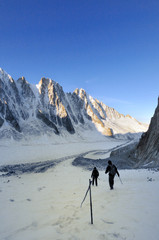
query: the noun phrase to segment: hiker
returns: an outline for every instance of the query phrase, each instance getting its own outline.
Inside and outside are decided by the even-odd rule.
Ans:
[[[114,182],[114,178],[117,173],[118,177],[120,177],[120,175],[118,171],[116,166],[109,160],[108,163],[108,165],[105,172],[106,175],[109,171],[109,184],[111,191],[113,188]]]
[[[91,177],[92,177],[92,185],[94,185],[94,180],[97,187],[98,184],[97,181],[98,175],[99,177],[99,173],[96,167],[93,168],[95,169],[93,169]]]

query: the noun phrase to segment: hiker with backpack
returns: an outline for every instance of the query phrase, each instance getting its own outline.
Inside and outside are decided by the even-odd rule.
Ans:
[[[116,166],[109,160],[108,163],[108,165],[105,172],[106,175],[109,171],[109,185],[111,190],[113,190],[114,180],[115,175],[117,174],[119,178],[120,176],[120,175],[118,171]]]
[[[94,185],[94,180],[97,187],[98,184],[97,181],[98,175],[99,177],[99,173],[96,167],[93,168],[95,169],[93,169],[91,177],[92,177],[92,185]]]

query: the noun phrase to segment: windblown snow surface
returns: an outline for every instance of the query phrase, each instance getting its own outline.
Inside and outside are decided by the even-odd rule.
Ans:
[[[7,144],[1,142],[0,149],[1,153],[0,158],[1,167],[5,165],[12,165],[17,164],[16,171],[7,175],[7,172],[1,172],[0,183],[0,240],[7,240],[99,240],[154,240],[158,239],[159,233],[158,227],[159,217],[159,209],[158,205],[159,193],[159,172],[152,170],[119,170],[123,185],[119,178],[115,176],[115,190],[109,191],[108,178],[103,169],[99,171],[98,187],[92,186],[93,216],[94,224],[90,223],[89,193],[81,208],[80,206],[88,187],[91,171],[71,165],[75,158],[86,152],[86,156],[93,159],[109,157],[109,150],[125,143],[124,141],[106,138],[102,141],[81,142],[73,141],[75,142],[52,143],[46,139],[42,142],[15,143],[15,142]],[[44,168],[30,168],[27,172],[25,167],[27,163],[31,166],[40,162],[48,162],[52,163],[48,169],[44,163]],[[6,173],[6,176],[1,175]]]

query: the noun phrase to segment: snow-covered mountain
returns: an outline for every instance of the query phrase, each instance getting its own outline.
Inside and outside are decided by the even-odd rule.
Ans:
[[[147,125],[139,122],[131,116],[121,114],[114,109],[95,99],[88,94],[82,89],[77,89],[72,93],[65,93],[60,85],[56,82],[47,78],[42,78],[37,86],[29,84],[24,77],[20,78],[16,81],[2,69],[0,69],[0,138],[7,137],[12,137],[17,139],[29,136],[38,136],[46,134],[52,136],[60,135],[65,136],[65,134],[74,134],[81,135],[88,130],[96,131],[106,136],[127,137],[131,137],[147,130]]]

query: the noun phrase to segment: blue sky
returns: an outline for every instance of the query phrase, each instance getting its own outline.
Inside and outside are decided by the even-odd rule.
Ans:
[[[159,92],[159,0],[0,0],[0,67],[10,74],[15,80],[24,75],[28,82],[36,84],[40,81],[41,77],[48,77],[53,79],[59,83],[63,88],[65,92],[72,92],[77,88],[83,88],[92,96],[102,101],[107,105],[114,108],[121,113],[125,114],[129,114],[140,121],[149,122],[154,113],[157,103]]]

